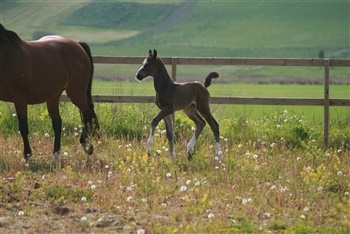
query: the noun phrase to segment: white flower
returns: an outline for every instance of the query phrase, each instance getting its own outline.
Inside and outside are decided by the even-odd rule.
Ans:
[[[86,216],[82,216],[84,217],[81,217],[81,221],[83,222],[87,221],[87,217]]]
[[[169,178],[171,178],[172,174],[170,173],[166,173],[166,177]]]
[[[147,232],[143,229],[141,228],[137,230],[137,234],[144,234]]]
[[[302,219],[305,219],[307,217],[304,215],[300,215],[301,220]]]
[[[131,202],[133,198],[130,196],[128,197],[127,197],[126,201],[129,202]]]
[[[322,192],[323,188],[322,187],[318,187],[317,190],[320,192]]]
[[[91,189],[96,189],[96,186],[95,185],[91,185]]]
[[[257,153],[256,155],[255,153],[253,156],[254,159],[257,159],[258,157]]]
[[[82,197],[81,200],[83,202],[84,202],[88,199],[86,197]]]
[[[45,133],[45,137],[48,138],[49,138],[49,133]]]
[[[338,171],[337,174],[339,176],[343,175],[342,174],[342,171]]]
[[[240,144],[239,143],[238,148],[242,148],[242,145]]]
[[[19,216],[23,216],[24,215],[24,211],[19,211],[18,214]]]
[[[191,182],[191,180],[187,180],[186,183],[188,186]]]
[[[195,131],[196,129],[193,125],[191,128],[192,131]]]
[[[146,198],[142,198],[141,200],[144,204],[145,202],[146,204],[147,200]]]
[[[181,186],[180,191],[183,192],[187,190],[187,187],[185,186]]]
[[[209,213],[208,216],[209,219],[211,219],[215,217],[213,213]]]
[[[307,208],[306,206],[303,210],[304,212],[308,212],[309,210],[308,206]]]

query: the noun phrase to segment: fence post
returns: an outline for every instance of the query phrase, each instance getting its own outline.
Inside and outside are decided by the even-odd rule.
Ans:
[[[172,60],[172,78],[175,82],[176,80],[176,75],[177,63],[177,59],[176,57],[172,57],[171,62]]]
[[[329,58],[325,58],[324,61],[324,78],[325,76],[324,83],[324,147],[327,148],[328,148],[329,138],[329,124],[330,120],[329,115],[329,66],[330,62]]]

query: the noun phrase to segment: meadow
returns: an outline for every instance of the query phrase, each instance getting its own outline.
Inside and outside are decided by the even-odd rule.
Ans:
[[[63,121],[61,161],[52,163],[53,133],[45,104],[29,107],[30,140],[34,155],[29,162],[23,161],[23,148],[13,104],[0,102],[0,233],[270,233],[350,233],[350,107],[330,107],[330,124],[329,149],[323,148],[323,107],[234,105],[211,105],[212,111],[220,126],[223,156],[220,161],[215,155],[215,143],[208,125],[197,142],[193,161],[188,161],[185,153],[187,143],[194,133],[194,125],[181,111],[175,114],[176,158],[170,159],[163,121],[157,129],[154,146],[150,156],[146,151],[150,122],[158,110],[154,104],[121,104],[95,103],[101,126],[100,139],[89,139],[95,145],[95,153],[87,157],[79,143],[81,124],[78,109],[70,103],[60,103],[60,110]],[[349,3],[344,1],[217,1],[99,1],[0,1],[0,19],[4,26],[16,31],[24,40],[32,40],[48,34],[57,34],[88,42],[94,55],[115,56],[146,56],[149,49],[157,48],[161,58],[166,56],[318,58],[321,50],[329,58],[349,58]],[[201,80],[210,71],[217,70],[222,77],[209,88],[212,96],[323,98],[323,68],[294,67],[200,66],[178,66],[178,80]],[[103,65],[97,64],[92,94],[139,95],[154,95],[152,81],[137,83],[133,77],[139,66],[131,65]],[[349,68],[331,68],[331,98],[349,98]]]
[[[187,143],[194,132],[193,123],[180,112],[176,114],[175,128],[176,136],[176,158],[170,160],[163,122],[157,129],[154,148],[150,156],[145,152],[150,120],[158,112],[154,104],[96,104],[96,109],[102,126],[100,139],[90,139],[95,146],[95,153],[90,156],[85,155],[78,140],[81,127],[78,110],[70,103],[61,103],[60,108],[63,120],[63,132],[61,160],[58,164],[51,161],[53,134],[45,105],[29,107],[30,139],[34,153],[29,163],[23,161],[21,138],[17,131],[17,120],[12,104],[1,102],[0,107],[0,124],[1,128],[0,161],[0,231],[11,232],[24,231],[28,233],[88,232],[179,233],[263,233],[267,232],[284,233],[346,233],[350,231],[350,183],[349,156],[350,130],[348,117],[331,119],[330,149],[323,149],[323,123],[313,121],[287,106],[253,118],[240,112],[225,117],[220,114],[221,107],[213,108],[214,115],[220,124],[223,152],[222,161],[216,158],[212,133],[207,125],[197,143],[194,159],[188,162],[185,152]]]

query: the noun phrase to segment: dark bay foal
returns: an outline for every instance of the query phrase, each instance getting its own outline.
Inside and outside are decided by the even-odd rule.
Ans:
[[[216,144],[216,153],[219,158],[222,154],[220,143],[219,125],[210,112],[210,95],[207,88],[211,83],[212,78],[218,78],[219,74],[216,72],[211,72],[206,78],[204,84],[196,81],[181,83],[174,82],[170,77],[162,61],[157,56],[157,50],[153,51],[149,50],[149,54],[136,74],[136,79],[140,81],[149,76],[153,77],[154,83],[154,87],[156,91],[156,105],[160,108],[160,112],[153,118],[151,125],[150,135],[148,139],[148,154],[154,142],[154,135],[155,129],[159,122],[164,119],[166,130],[166,136],[169,141],[170,155],[175,156],[173,124],[174,122],[172,114],[176,111],[181,110],[196,124],[196,131],[187,146],[187,156],[189,160],[191,160],[195,143],[206,124],[207,121],[214,133]]]

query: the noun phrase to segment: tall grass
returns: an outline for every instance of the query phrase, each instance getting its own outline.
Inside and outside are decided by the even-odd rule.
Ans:
[[[28,232],[102,232],[201,233],[205,232],[238,233],[272,232],[303,233],[317,232],[346,233],[350,231],[349,215],[350,209],[349,158],[349,121],[332,121],[330,149],[323,149],[322,126],[287,109],[255,119],[241,115],[229,118],[217,118],[221,128],[223,151],[223,161],[216,161],[213,136],[207,125],[196,145],[196,153],[192,162],[188,162],[185,155],[186,145],[193,133],[193,123],[182,114],[176,114],[176,158],[170,161],[164,125],[160,124],[155,136],[155,145],[150,157],[145,151],[151,118],[158,111],[149,104],[96,104],[96,109],[102,125],[102,135],[100,139],[91,139],[95,145],[95,154],[89,157],[84,154],[78,141],[79,125],[78,111],[69,103],[60,104],[64,126],[61,167],[55,167],[51,164],[52,138],[50,123],[43,105],[31,109],[30,139],[34,154],[29,164],[22,163],[22,142],[15,130],[17,125],[12,109],[1,103],[0,184],[0,230],[14,232],[24,227]],[[36,225],[37,219],[45,225]]]

